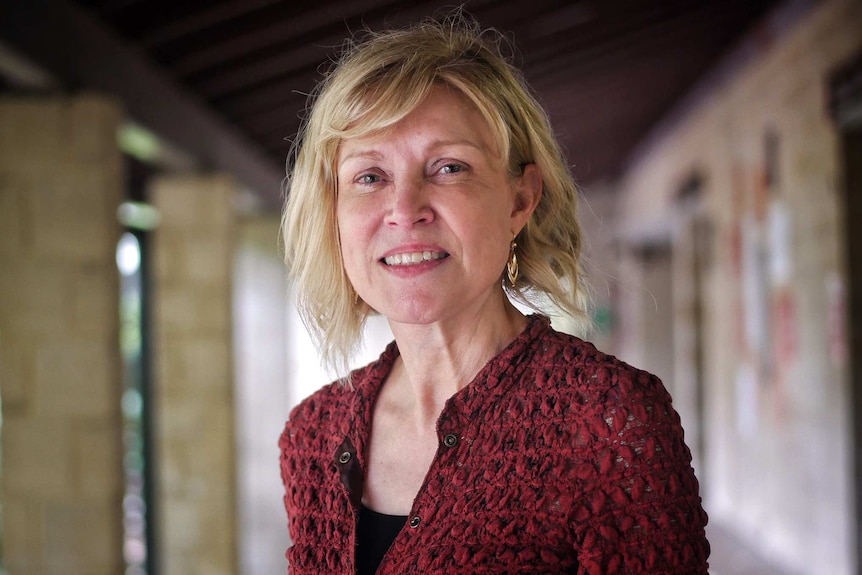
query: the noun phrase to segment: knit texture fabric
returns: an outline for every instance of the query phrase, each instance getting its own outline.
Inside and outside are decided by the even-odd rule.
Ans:
[[[545,316],[531,316],[527,328],[465,387],[448,400],[437,422],[439,447],[405,525],[380,565],[378,574],[543,574],[574,573],[596,575],[635,574],[706,574],[709,549],[704,530],[706,521],[679,418],[660,379],[597,351],[591,344],[553,330]],[[292,547],[287,551],[289,574],[353,575],[356,519],[360,502],[373,404],[399,352],[392,342],[376,362],[353,373],[352,387],[336,382],[316,392],[294,409],[280,439],[281,467]]]

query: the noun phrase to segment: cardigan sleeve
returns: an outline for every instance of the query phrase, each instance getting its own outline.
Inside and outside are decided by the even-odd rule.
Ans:
[[[706,514],[703,510],[698,492],[698,484],[691,466],[691,454],[684,442],[679,416],[672,408],[670,397],[658,378],[648,373],[627,367],[605,374],[610,384],[604,393],[593,425],[595,442],[593,455],[597,473],[593,488],[586,493],[588,514],[576,529],[579,533],[581,573],[592,575],[706,575],[709,547],[705,534]]]

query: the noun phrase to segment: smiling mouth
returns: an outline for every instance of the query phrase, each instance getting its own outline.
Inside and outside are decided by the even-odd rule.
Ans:
[[[424,251],[407,253],[396,254],[383,258],[384,264],[391,266],[404,266],[413,265],[429,261],[443,259],[449,255],[444,252]]]

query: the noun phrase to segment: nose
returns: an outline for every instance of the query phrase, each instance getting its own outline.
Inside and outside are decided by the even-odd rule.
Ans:
[[[434,221],[434,212],[431,206],[428,186],[423,182],[410,179],[406,179],[397,183],[391,190],[390,204],[386,217],[386,223],[393,226],[410,227],[420,224],[426,224]]]

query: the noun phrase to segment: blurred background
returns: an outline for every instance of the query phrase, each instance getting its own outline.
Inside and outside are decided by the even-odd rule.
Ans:
[[[276,441],[292,406],[333,377],[323,371],[292,303],[277,241],[285,162],[309,93],[346,37],[359,29],[399,26],[434,13],[443,1],[144,0],[0,0],[0,565],[12,575],[258,575],[284,573],[287,537]],[[710,520],[712,574],[860,574],[862,387],[862,0],[579,0],[468,0],[465,9],[515,40],[514,57],[552,117],[584,196],[577,217],[585,228],[595,327],[587,336],[601,349],[662,376],[681,415]],[[372,320],[358,366],[376,355],[390,337],[384,323]]]

